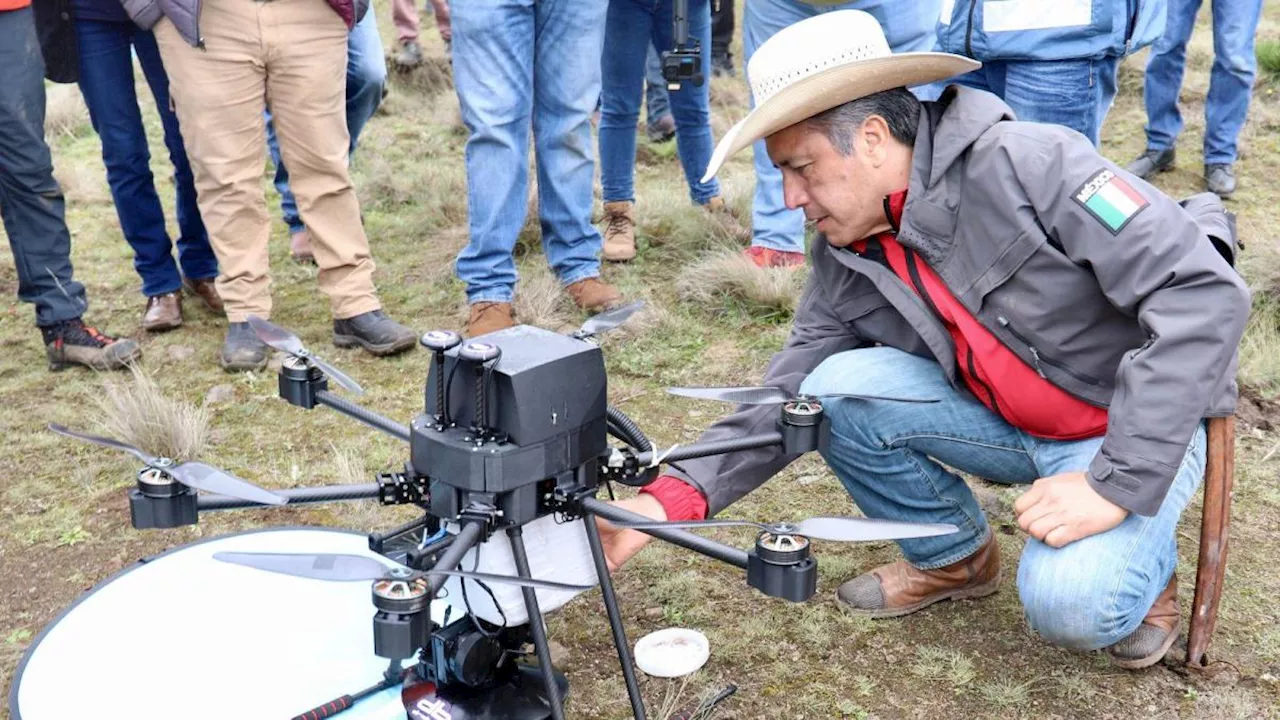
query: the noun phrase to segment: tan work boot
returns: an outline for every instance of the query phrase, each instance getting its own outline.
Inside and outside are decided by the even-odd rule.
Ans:
[[[597,278],[588,278],[568,285],[565,289],[579,308],[592,313],[601,312],[612,308],[620,304],[622,300],[621,293],[611,286],[601,281]]]
[[[631,260],[636,256],[635,227],[632,202],[626,201],[604,203],[606,227],[604,231],[602,257],[606,260],[614,262],[623,262]]]
[[[472,338],[515,326],[513,304],[505,302],[493,302],[481,301],[470,305],[470,314],[466,324],[465,333],[467,337]]]
[[[1155,601],[1142,622],[1134,632],[1106,649],[1114,664],[1124,669],[1139,669],[1151,666],[1162,660],[1178,636],[1180,616],[1177,594],[1177,579],[1175,574]]]
[[[747,243],[751,242],[751,233],[743,227],[732,210],[723,200],[722,196],[715,196],[701,207],[716,220],[730,237],[740,242]]]
[[[836,597],[844,609],[855,614],[873,618],[885,618],[906,615],[943,600],[955,600],[985,597],[997,591],[1000,582],[999,551],[994,535],[989,535],[986,543],[971,555],[950,565],[931,570],[916,569],[904,560],[879,567],[839,586]]]

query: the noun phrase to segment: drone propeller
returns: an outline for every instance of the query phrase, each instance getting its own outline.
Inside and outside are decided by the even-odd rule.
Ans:
[[[633,302],[593,316],[587,319],[579,329],[573,336],[582,339],[612,330],[626,322],[630,317],[644,306],[644,301],[637,300]]]
[[[576,585],[510,576],[458,570],[439,570],[415,571],[400,567],[394,567],[367,556],[343,554],[219,552],[212,556],[220,561],[293,576],[326,581],[374,581],[384,579],[404,580],[436,574],[539,589],[577,591],[591,590],[593,586]]]
[[[774,386],[757,386],[751,387],[701,388],[687,388],[683,387],[667,388],[668,393],[679,396],[720,401],[733,403],[758,405],[781,404],[797,398],[796,396]],[[915,403],[937,403],[937,399],[926,399],[866,394],[832,393],[819,396],[821,398],[848,398],[866,400],[878,400]]]
[[[663,521],[609,522],[617,527],[640,530],[659,529],[688,529],[705,527],[750,526],[775,534],[799,535],[818,540],[846,542],[860,542],[928,537],[953,533],[959,530],[955,525],[941,523],[918,523],[866,518],[844,517],[814,517],[793,524],[785,523],[768,524],[750,521],[739,520]]]
[[[304,347],[299,337],[290,331],[257,316],[248,316],[248,323],[261,341],[276,350],[312,363],[339,385],[351,392],[360,395],[364,394],[363,388],[353,379],[331,364],[312,353]]]
[[[280,505],[287,503],[287,498],[266,490],[222,470],[203,463],[192,461],[176,463],[169,459],[152,456],[133,446],[115,439],[74,431],[55,423],[50,423],[47,428],[58,434],[132,454],[149,467],[168,475],[178,482],[192,488],[261,504]]]

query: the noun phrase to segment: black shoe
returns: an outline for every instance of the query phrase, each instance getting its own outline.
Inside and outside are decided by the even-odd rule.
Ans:
[[[1237,184],[1232,165],[1221,163],[1206,164],[1205,173],[1207,189],[1222,198],[1230,197],[1234,192]]]
[[[1176,151],[1173,147],[1165,150],[1159,150],[1149,149],[1129,164],[1126,169],[1131,173],[1146,181],[1158,173],[1170,170],[1175,167]]]
[[[239,371],[260,370],[267,365],[269,354],[269,347],[259,339],[247,322],[229,322],[227,333],[219,357],[221,366],[228,371]]]
[[[93,327],[86,326],[79,317],[40,328],[46,348],[50,371],[58,371],[74,365],[81,365],[96,370],[114,370],[123,369],[141,356],[141,348],[132,340],[118,338],[101,333]]]
[[[374,355],[383,356],[396,354],[412,348],[417,344],[418,334],[413,330],[394,321],[384,314],[382,310],[375,310],[349,318],[334,321],[334,331],[333,344],[339,347],[352,347],[359,346]]]
[[[713,77],[726,76],[732,77],[736,75],[736,71],[730,54],[726,52],[722,54],[713,54],[711,59],[712,73]]]

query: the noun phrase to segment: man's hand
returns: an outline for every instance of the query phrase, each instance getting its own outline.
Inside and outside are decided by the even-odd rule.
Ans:
[[[1121,523],[1129,513],[1100,495],[1088,484],[1086,472],[1070,472],[1037,480],[1030,490],[1017,499],[1014,506],[1019,526],[1029,534],[1052,547],[1059,548],[1077,540],[1112,529]]]
[[[637,530],[627,529],[619,529],[603,518],[596,518],[609,571],[613,572],[633,556],[651,540],[651,536]],[[617,507],[634,512],[659,521],[667,520],[666,512],[659,501],[650,494],[641,493],[634,498],[610,502]]]

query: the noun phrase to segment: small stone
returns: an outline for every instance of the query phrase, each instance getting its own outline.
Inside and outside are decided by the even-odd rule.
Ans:
[[[235,394],[235,390],[233,386],[228,384],[221,384],[213,387],[208,391],[205,397],[204,402],[209,405],[220,403],[234,398]]]
[[[652,607],[644,610],[644,617],[651,619],[658,619],[663,617],[664,612],[661,607]]]
[[[184,361],[189,359],[194,356],[196,350],[192,347],[183,345],[176,345],[168,348],[166,352],[168,358],[173,361]]]
[[[803,486],[807,486],[819,481],[822,478],[818,475],[805,475],[797,478],[797,483]]]

